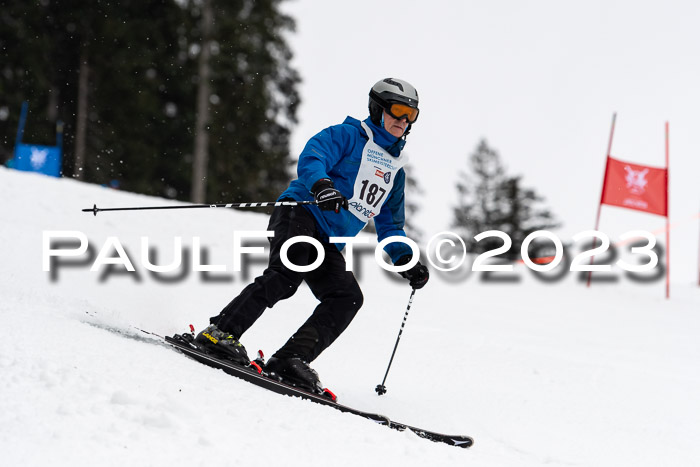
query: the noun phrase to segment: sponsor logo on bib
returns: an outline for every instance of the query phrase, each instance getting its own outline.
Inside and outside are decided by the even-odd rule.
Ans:
[[[358,214],[364,217],[368,220],[375,216],[374,212],[366,208],[356,201],[352,201],[354,202],[349,203],[349,208],[351,208],[355,210]]]

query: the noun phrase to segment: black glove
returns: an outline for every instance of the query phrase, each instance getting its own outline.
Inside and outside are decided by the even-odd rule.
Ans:
[[[312,193],[318,206],[321,210],[332,211],[339,214],[341,207],[348,210],[348,201],[346,197],[341,194],[338,190],[334,188],[332,180],[324,178],[315,182],[311,190]]]
[[[398,273],[403,277],[409,280],[411,287],[415,289],[419,289],[426,285],[429,279],[429,271],[427,267],[419,262],[411,268],[405,271]],[[404,255],[393,264],[396,266],[400,266],[409,263],[412,258],[412,255]]]

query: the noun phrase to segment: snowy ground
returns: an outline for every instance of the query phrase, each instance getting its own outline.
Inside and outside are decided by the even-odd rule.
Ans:
[[[199,210],[85,214],[80,208],[169,203],[162,200],[0,168],[2,271],[0,277],[0,316],[6,337],[0,343],[0,464],[9,466],[152,465],[300,465],[659,466],[695,466],[700,458],[700,290],[691,284],[673,284],[673,299],[664,300],[662,283],[637,284],[620,274],[618,282],[584,287],[572,273],[556,283],[543,283],[522,265],[515,268],[517,282],[485,283],[473,274],[462,280],[435,277],[425,289],[418,291],[387,383],[388,393],[380,398],[373,391],[382,378],[411,292],[406,283],[391,281],[368,256],[361,261],[365,306],[345,334],[314,363],[324,382],[348,405],[385,414],[399,421],[438,431],[472,435],[477,443],[468,451],[436,444],[313,404],[276,395],[196,363],[131,328],[137,326],[163,334],[183,331],[191,323],[200,328],[263,267],[259,260],[247,270],[247,278],[233,271],[233,231],[266,229],[266,215],[226,210]],[[251,351],[261,347],[271,354],[299,326],[315,303],[309,291],[303,288],[295,297],[271,309],[242,339]],[[159,254],[156,265],[172,261],[175,236],[190,250],[196,236],[209,254],[202,262],[228,268],[204,277],[189,266],[173,273],[152,274],[143,267],[140,238],[146,235]],[[81,231],[89,238],[92,257],[65,258],[78,264],[54,266],[52,273],[42,272],[42,235],[43,231]],[[124,274],[122,266],[90,272],[91,263],[110,235],[119,238],[137,272]]]

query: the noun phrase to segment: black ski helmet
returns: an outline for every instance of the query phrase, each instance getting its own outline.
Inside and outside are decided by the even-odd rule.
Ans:
[[[394,78],[386,78],[376,83],[371,89],[369,93],[369,110],[371,121],[376,125],[381,126],[382,110],[389,108],[392,103],[401,103],[417,109],[419,101],[418,94],[415,88],[409,83],[403,80]],[[406,132],[410,131],[410,123]]]

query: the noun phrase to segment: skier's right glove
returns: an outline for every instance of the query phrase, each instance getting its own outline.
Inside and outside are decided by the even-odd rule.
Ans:
[[[419,289],[426,285],[429,279],[429,271],[427,267],[419,262],[411,268],[405,271],[398,273],[403,277],[409,280],[411,287],[415,289]],[[393,264],[396,266],[400,266],[409,263],[412,258],[412,255],[404,255]]]
[[[314,183],[311,189],[311,193],[313,194],[318,206],[321,210],[332,211],[339,213],[341,208],[348,209],[348,201],[346,197],[341,194],[338,190],[334,188],[332,180],[327,178],[323,178]]]

